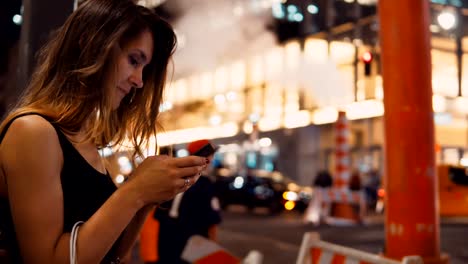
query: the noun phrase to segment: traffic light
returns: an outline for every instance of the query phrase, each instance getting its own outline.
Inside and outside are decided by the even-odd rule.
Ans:
[[[363,61],[364,65],[364,70],[365,76],[371,76],[371,66],[373,59],[373,55],[371,52],[367,51],[362,54],[361,59]]]

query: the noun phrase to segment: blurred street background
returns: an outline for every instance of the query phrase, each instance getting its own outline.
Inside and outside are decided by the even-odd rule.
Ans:
[[[157,154],[156,146],[172,148],[174,155],[180,157],[188,155],[186,143],[206,137],[219,147],[210,168],[223,215],[219,243],[236,256],[243,257],[253,248],[264,254],[264,263],[295,263],[304,232],[317,231],[323,240],[376,254],[386,251],[385,242],[396,245],[403,234],[405,216],[423,238],[426,231],[431,237],[426,244],[438,258],[439,239],[436,233],[440,216],[440,251],[449,255],[451,263],[468,263],[468,172],[468,0],[410,0],[405,1],[373,0],[138,0],[139,4],[152,8],[174,26],[178,37],[178,45],[159,119],[165,130],[155,137],[148,148],[147,155]],[[58,27],[73,10],[74,0],[1,0],[0,5],[0,115],[10,108],[26,85],[35,64],[34,55],[52,30]],[[104,148],[100,152],[111,164],[109,171],[116,185],[123,184],[138,164],[125,149]],[[389,222],[387,235],[384,231],[386,216]],[[347,220],[339,223],[331,221],[333,217]],[[137,254],[133,261],[140,263]]]

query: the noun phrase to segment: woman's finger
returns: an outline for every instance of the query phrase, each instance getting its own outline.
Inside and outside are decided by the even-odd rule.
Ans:
[[[197,182],[200,177],[202,173],[203,172],[200,172],[194,176],[193,177],[193,181],[195,184],[196,180]]]
[[[188,177],[180,179],[182,180],[180,184],[180,188],[184,190],[181,191],[185,191],[189,188],[194,184],[194,180],[193,177]]]
[[[206,164],[207,164],[207,159],[203,157],[193,156],[186,156],[188,157],[184,157],[174,158],[167,161],[170,164],[180,168],[196,166],[202,166]]]
[[[198,166],[196,167],[192,167],[178,168],[178,174],[179,178],[185,178],[194,176],[199,174],[203,171],[204,167],[202,166]]]

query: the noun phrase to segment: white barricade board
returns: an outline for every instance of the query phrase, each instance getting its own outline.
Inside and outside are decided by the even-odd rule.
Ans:
[[[297,264],[328,264],[332,263],[349,264],[372,264],[423,264],[422,258],[418,256],[405,256],[401,262],[378,255],[330,243],[320,240],[319,234],[315,232],[306,232],[304,235],[296,263]]]

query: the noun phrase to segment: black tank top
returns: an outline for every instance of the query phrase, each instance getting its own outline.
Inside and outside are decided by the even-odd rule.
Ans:
[[[58,135],[63,154],[64,163],[61,173],[61,180],[64,206],[64,232],[70,232],[74,224],[78,221],[87,221],[104,203],[113,193],[117,189],[108,174],[102,174],[89,164],[66,137],[57,124],[46,117],[42,116],[52,124]],[[4,264],[4,259],[12,263],[22,263],[9,204],[7,197],[0,197],[0,249],[8,253],[2,258],[0,250],[0,262]],[[121,236],[107,254],[102,263],[110,263],[114,261],[115,257],[116,244],[121,238]],[[14,118],[5,128],[0,135],[0,143],[9,127],[14,120]],[[33,114],[25,114],[15,117],[15,119],[24,116]]]

